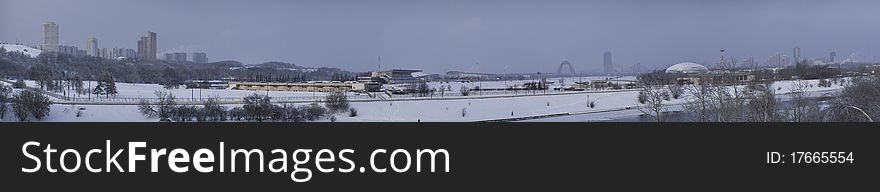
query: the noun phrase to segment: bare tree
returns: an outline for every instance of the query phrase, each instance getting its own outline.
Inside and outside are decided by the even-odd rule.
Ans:
[[[306,114],[304,116],[306,120],[312,121],[320,119],[327,115],[328,113],[327,109],[316,103],[310,103],[312,104],[302,106],[300,107],[304,107],[300,110]]]
[[[753,122],[773,122],[779,120],[778,115],[778,100],[776,97],[775,91],[772,87],[772,83],[761,85],[756,85],[754,88],[755,92],[751,95],[751,99],[749,100],[747,109],[750,111],[747,114],[747,120]]]
[[[644,99],[644,103],[638,109],[643,113],[650,116],[658,122],[663,122],[664,120],[662,114],[666,107],[664,103],[670,100],[670,95],[667,89],[663,89],[662,81],[658,78],[654,77],[644,77],[639,80],[640,84],[640,99]]]
[[[807,91],[809,88],[809,82],[802,80],[798,80],[793,82],[788,94],[791,97],[792,107],[789,111],[789,117],[791,121],[796,122],[803,122],[808,120],[808,115],[810,115],[810,107],[808,104]]]
[[[226,110],[227,112],[226,107],[222,106],[217,103],[218,98],[210,98],[203,102],[202,112],[205,119],[203,120],[208,121],[224,121],[227,119]]]
[[[673,99],[679,99],[682,94],[684,93],[684,89],[682,84],[678,83],[674,83],[667,86],[668,91],[671,95]]]
[[[0,121],[2,121],[5,116],[5,115],[9,108],[9,104],[12,100],[12,97],[13,91],[12,87],[2,84],[0,84]]]
[[[176,103],[175,98],[170,92],[160,91],[153,92],[156,97],[156,102],[152,103],[145,99],[141,99],[138,106],[138,110],[144,115],[148,117],[159,117],[161,121],[169,121],[173,116],[175,111],[178,107]]]
[[[26,89],[13,96],[12,101],[12,107],[15,112],[16,117],[21,121],[27,121],[31,116],[39,120],[46,116],[50,111],[49,107],[52,103],[47,96],[46,96],[41,92],[33,90]]]
[[[348,110],[349,106],[350,106],[346,93],[342,92],[335,92],[328,94],[325,98],[325,104],[329,111],[333,113],[340,112],[347,110]]]
[[[711,96],[714,89],[708,84],[704,81],[686,86],[686,89],[689,94],[689,97],[687,97],[687,102],[683,105],[686,112],[693,115],[693,120],[700,122],[707,122],[711,120],[710,111],[713,105],[711,100]]]
[[[243,99],[244,103],[243,109],[245,113],[249,120],[255,120],[259,122],[266,120],[271,118],[272,110],[272,105],[270,99],[267,95],[251,94],[253,95],[248,96]]]
[[[713,112],[715,116],[715,121],[720,122],[737,122],[743,120],[744,110],[747,100],[745,96],[745,91],[738,85],[733,85],[729,86],[719,85],[710,86],[714,89],[709,96],[710,96],[713,106]]]
[[[880,83],[880,78],[876,77],[860,77],[858,78],[853,78],[849,81],[846,81],[844,89],[831,101],[831,104],[828,108],[828,119],[832,121],[854,122],[861,121],[872,121],[876,119],[880,119],[880,98]],[[846,79],[840,79],[842,82]]]
[[[464,96],[469,96],[470,94],[470,89],[466,86],[463,85],[460,90],[461,95]]]

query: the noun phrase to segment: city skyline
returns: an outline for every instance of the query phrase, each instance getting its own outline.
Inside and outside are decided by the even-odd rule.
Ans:
[[[602,72],[604,66],[601,53],[607,50],[615,53],[614,63],[640,63],[650,70],[683,61],[693,61],[712,66],[717,60],[717,49],[727,49],[729,55],[743,60],[754,56],[762,65],[778,52],[790,52],[794,46],[802,49],[801,57],[812,58],[830,57],[828,49],[838,52],[840,61],[854,54],[859,60],[871,60],[880,50],[872,49],[877,42],[870,35],[880,33],[867,8],[879,4],[871,1],[824,2],[818,1],[747,1],[740,2],[710,1],[701,4],[690,1],[665,1],[661,3],[647,1],[583,2],[561,1],[538,2],[532,1],[483,1],[405,2],[389,1],[317,3],[308,1],[286,2],[264,1],[172,2],[175,6],[162,15],[130,14],[122,19],[104,16],[125,13],[145,13],[139,7],[146,9],[167,3],[120,1],[39,1],[3,2],[16,10],[0,8],[0,21],[11,26],[0,29],[0,41],[39,44],[44,37],[37,26],[50,20],[62,26],[59,45],[83,45],[90,36],[100,38],[102,47],[137,48],[135,39],[146,30],[163,34],[155,54],[179,52],[212,52],[213,61],[236,60],[248,64],[279,61],[305,66],[335,67],[355,71],[376,70],[376,56],[383,56],[382,68],[417,68],[438,72],[453,70],[473,71],[473,63],[481,62],[481,71],[498,72],[505,70],[513,72],[553,71],[561,58],[569,61],[581,72]],[[12,15],[39,8],[49,9],[33,18],[11,20]],[[80,8],[86,11],[63,11],[53,7]],[[349,10],[346,15],[332,15]],[[233,10],[239,14],[225,15]],[[847,10],[845,15],[834,13]]]

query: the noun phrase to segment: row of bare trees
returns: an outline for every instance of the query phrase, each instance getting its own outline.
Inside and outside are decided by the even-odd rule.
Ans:
[[[32,118],[39,120],[49,115],[50,110],[51,100],[40,91],[28,89],[23,89],[17,93],[15,93],[13,88],[4,84],[0,84],[0,122],[4,118],[7,112],[11,111],[19,121],[28,121]]]
[[[681,120],[693,122],[809,122],[826,121],[825,116],[829,111],[823,109],[815,99],[811,99],[808,90],[814,86],[804,80],[795,80],[784,95],[780,95],[775,92],[783,88],[774,89],[773,82],[741,84],[733,84],[711,83],[709,79],[703,78],[696,83],[689,84],[667,83],[659,78],[653,78],[647,76],[640,79],[640,91],[637,99],[640,104],[639,110],[659,123],[670,119],[665,115],[672,99],[684,98],[684,101],[679,103],[682,107],[684,114]],[[860,95],[858,96],[839,96],[842,98],[851,100],[855,98],[868,98],[867,95],[880,96],[880,89],[875,87],[876,93],[864,93],[867,89],[845,92],[841,95]],[[838,110],[838,113],[848,114],[861,113],[856,110]],[[855,99],[861,101],[873,101],[878,108],[880,104],[876,99]],[[786,98],[790,105],[783,105],[779,98]],[[870,104],[860,104],[856,106],[870,107]],[[842,109],[847,106],[836,107]],[[879,83],[872,86],[880,86]],[[846,117],[850,116],[840,115]]]
[[[164,91],[156,91],[155,94],[157,98],[155,102],[151,102],[146,100],[141,100],[138,106],[138,110],[144,115],[148,117],[157,117],[162,121],[225,121],[229,120],[242,121],[255,121],[259,122],[266,121],[288,121],[292,122],[313,121],[321,119],[330,115],[331,122],[336,120],[334,114],[348,111],[351,117],[357,116],[357,110],[351,108],[345,93],[340,92],[328,94],[325,98],[324,105],[313,103],[305,105],[281,104],[283,105],[273,104],[269,96],[255,94],[245,97],[243,106],[229,109],[217,103],[215,99],[209,99],[200,106],[194,105],[181,105],[176,103],[174,95]]]
[[[825,117],[829,118],[829,121],[856,122],[873,122],[880,119],[880,91],[880,79],[876,75],[867,77],[853,78],[850,82],[845,84],[845,87],[841,93],[832,100]]]

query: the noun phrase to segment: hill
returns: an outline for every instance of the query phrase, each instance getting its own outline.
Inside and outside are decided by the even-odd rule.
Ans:
[[[42,53],[42,50],[41,50],[24,45],[16,44],[12,44],[0,43],[0,46],[8,52],[20,52],[31,57],[36,57]]]

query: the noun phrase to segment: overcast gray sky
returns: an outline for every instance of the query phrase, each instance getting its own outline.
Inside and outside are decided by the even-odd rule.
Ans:
[[[377,57],[381,55],[383,68],[419,68],[434,73],[456,70],[491,72],[554,72],[560,61],[567,58],[580,72],[601,71],[602,53],[607,50],[613,52],[615,64],[639,63],[646,66],[665,66],[684,61],[711,63],[718,61],[718,49],[727,49],[729,55],[741,58],[755,55],[763,64],[775,51],[790,55],[794,46],[800,47],[805,57],[828,57],[829,50],[836,50],[840,56],[854,55],[860,60],[872,60],[880,51],[875,45],[880,41],[880,1],[862,0],[821,1],[803,0],[677,0],[657,1],[616,0],[612,1],[564,0],[521,1],[511,0],[450,0],[446,1],[362,0],[288,1],[251,0],[247,1],[179,0],[0,0],[0,42],[42,43],[42,23],[52,20],[60,25],[60,43],[84,48],[88,37],[98,37],[100,47],[120,47],[135,48],[138,37],[150,30],[158,33],[158,52],[190,51],[204,51],[212,61],[237,60],[246,63],[260,63],[268,61],[283,61],[305,66],[325,66],[357,71],[377,69]]]

